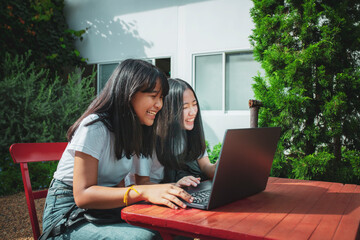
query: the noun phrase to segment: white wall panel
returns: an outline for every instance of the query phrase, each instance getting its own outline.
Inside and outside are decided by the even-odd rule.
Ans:
[[[77,41],[76,46],[83,57],[88,59],[88,63],[102,63],[118,61],[128,58],[148,58],[171,57],[172,65],[171,69],[172,77],[178,77],[192,83],[193,75],[193,65],[192,60],[194,54],[227,51],[243,51],[250,50],[249,36],[254,26],[250,17],[249,11],[252,6],[251,0],[127,0],[65,0],[65,7],[64,12],[70,28],[77,30],[89,28],[82,42]],[[242,111],[234,113],[214,112],[203,111],[203,118],[206,137],[212,145],[222,140],[226,128],[234,128],[249,127],[249,111]]]

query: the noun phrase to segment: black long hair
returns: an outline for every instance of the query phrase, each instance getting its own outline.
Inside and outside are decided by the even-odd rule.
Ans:
[[[163,96],[167,95],[169,88],[168,82],[166,77],[161,70],[146,61],[135,59],[127,59],[117,66],[113,72],[101,93],[92,102],[83,114],[68,130],[67,135],[68,141],[71,141],[74,133],[79,126],[82,120],[91,114],[96,114],[100,117],[86,125],[90,125],[101,120],[110,131],[114,133],[115,139],[114,147],[116,156],[119,159],[125,156],[130,159],[133,154],[139,155],[141,154],[148,157],[152,154],[154,148],[156,123],[158,116],[156,116],[153,126],[141,125],[135,112],[132,106],[131,101],[136,92],[140,91],[145,92],[151,92],[156,86],[157,81],[160,81],[162,94]]]
[[[198,110],[194,123],[194,128],[189,131],[184,129],[183,122],[183,95],[186,89],[190,89],[193,93],[197,102],[198,103],[198,99],[192,87],[186,82],[180,79],[172,79],[168,79],[170,88],[168,96],[164,100],[163,108],[159,116],[159,122],[162,123],[158,125],[157,130],[156,154],[160,163],[167,168],[174,169],[180,169],[188,162],[196,160],[202,156],[206,148],[203,128],[200,108],[198,104]]]

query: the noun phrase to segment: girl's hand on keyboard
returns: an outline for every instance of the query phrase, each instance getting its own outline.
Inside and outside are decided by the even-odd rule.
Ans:
[[[137,200],[145,200],[155,204],[164,205],[174,209],[182,208],[186,208],[186,204],[182,200],[190,203],[194,200],[192,196],[183,189],[178,187],[173,184],[155,184],[153,185],[137,185],[135,186],[139,194],[135,193],[131,190],[129,194],[133,194],[134,196],[140,198]]]
[[[177,182],[176,181],[175,186],[180,187],[186,187],[191,186],[195,187],[200,183],[200,179],[198,176],[197,178],[193,176],[188,176],[184,177]]]

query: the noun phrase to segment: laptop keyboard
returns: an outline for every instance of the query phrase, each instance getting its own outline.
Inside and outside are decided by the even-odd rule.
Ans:
[[[193,203],[202,204],[207,204],[209,200],[209,195],[210,197],[211,190],[204,190],[206,191],[195,192],[190,195],[194,197]]]

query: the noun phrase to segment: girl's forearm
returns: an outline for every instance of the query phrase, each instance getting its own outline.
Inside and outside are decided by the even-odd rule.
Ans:
[[[216,167],[216,163],[214,164],[210,163],[210,161],[208,157],[207,156],[200,159],[198,159],[198,163],[202,172],[206,174],[206,176],[207,176],[212,179],[214,176]]]
[[[125,206],[124,200],[125,194],[128,188],[118,187],[108,187],[94,185],[80,192],[74,194],[75,201],[78,206],[82,208],[100,209],[104,209],[115,208]],[[133,203],[144,200],[141,189],[138,190],[135,188],[140,194],[136,193],[135,191],[131,190],[127,193],[128,195],[128,203]]]
[[[216,164],[208,163],[210,164],[207,164],[204,170],[204,172],[211,180],[214,176],[216,167]]]

